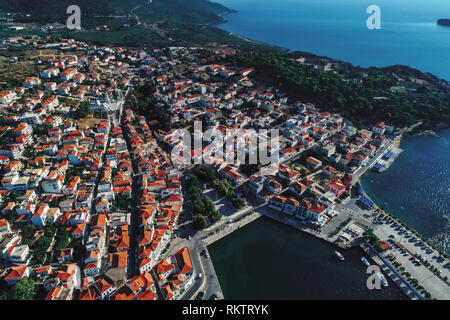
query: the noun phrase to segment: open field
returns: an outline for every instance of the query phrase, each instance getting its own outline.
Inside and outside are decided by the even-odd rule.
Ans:
[[[83,118],[79,120],[78,121],[78,125],[79,129],[84,129],[98,125],[102,119],[96,118]]]

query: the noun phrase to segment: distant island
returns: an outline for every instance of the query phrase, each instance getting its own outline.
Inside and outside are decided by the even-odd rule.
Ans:
[[[439,19],[437,22],[437,24],[442,26],[446,26],[450,27],[450,19]]]

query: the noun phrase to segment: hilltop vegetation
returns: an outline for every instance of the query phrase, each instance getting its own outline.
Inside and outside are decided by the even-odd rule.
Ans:
[[[165,22],[189,24],[206,24],[215,23],[223,21],[222,15],[233,12],[233,11],[219,4],[204,0],[191,0],[187,1],[183,0],[153,0],[152,4],[143,6],[136,14],[138,14],[142,21],[151,23],[163,21]]]
[[[450,125],[450,108],[449,89],[431,83],[419,85],[409,78],[400,82],[389,71],[376,68],[364,69],[346,65],[342,66],[334,71],[323,71],[307,64],[303,64],[292,59],[292,54],[276,52],[272,53],[255,53],[239,52],[238,54],[224,58],[210,54],[209,57],[210,61],[219,63],[225,61],[244,66],[252,66],[256,68],[256,76],[261,79],[265,79],[282,91],[307,102],[314,102],[323,109],[341,112],[358,126],[370,124],[380,120],[386,120],[398,126],[409,126],[419,120],[423,120],[426,127],[438,124]],[[414,77],[420,76],[428,78],[425,74],[415,72]]]
[[[94,19],[93,16],[128,16],[133,9],[138,8],[131,13],[138,15],[142,22],[146,22],[150,23],[163,21],[166,22],[174,22],[188,24],[207,24],[223,21],[222,15],[233,11],[221,5],[205,0],[152,0],[151,4],[146,0],[98,0],[94,1],[90,0],[44,0],[38,1],[20,0],[14,1],[4,0],[0,0],[0,10],[11,12],[17,12],[32,15],[29,17],[22,17],[23,21],[45,23],[58,22],[62,23],[67,19],[66,10],[69,5],[77,5],[80,7],[83,19]]]
[[[30,23],[31,29],[16,31],[5,28],[0,30],[0,37],[19,35],[33,35],[46,36],[36,25],[44,25],[50,23],[56,23],[65,24],[68,17],[66,10],[69,5],[74,4],[80,5],[82,32],[65,31],[51,34],[54,39],[71,37],[77,40],[92,42],[101,45],[110,45],[130,47],[145,47],[150,48],[172,46],[204,46],[212,42],[230,45],[237,48],[255,50],[279,50],[278,48],[244,39],[209,25],[223,21],[223,15],[233,11],[219,4],[205,0],[152,0],[152,4],[147,0],[101,0],[97,1],[83,0],[44,0],[38,3],[29,4],[27,0],[20,0],[16,2],[0,0],[0,11],[18,13],[13,16],[15,22]],[[108,32],[97,30],[95,27],[108,26]]]

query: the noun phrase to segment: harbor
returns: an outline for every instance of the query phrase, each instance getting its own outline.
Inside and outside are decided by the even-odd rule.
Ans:
[[[303,232],[299,232],[293,228],[264,216],[234,232],[232,236],[226,237],[208,246],[224,295],[228,299],[357,299],[378,300],[383,299],[404,300],[409,298],[393,283],[387,287],[383,287],[379,290],[369,290],[366,285],[367,276],[366,267],[360,259],[364,252],[358,247],[343,250],[326,241],[322,241],[313,235]],[[335,249],[344,255],[345,260],[341,261],[334,253]],[[275,277],[267,277],[268,274],[279,275]]]
[[[425,299],[423,295],[415,289],[413,285],[386,259],[383,259],[363,245],[363,239],[362,234],[367,230],[373,228],[380,230],[378,215],[384,211],[373,202],[365,193],[360,184],[360,197],[367,200],[365,209],[358,204],[361,200],[352,199],[348,202],[338,204],[335,210],[340,212],[328,223],[320,229],[314,229],[307,226],[303,223],[284,214],[275,211],[265,206],[261,206],[254,210],[239,223],[235,223],[217,228],[214,233],[210,232],[209,236],[205,237],[205,242],[210,247],[214,247],[216,242],[235,231],[243,227],[262,216],[264,216],[319,239],[324,240],[329,243],[342,250],[341,252],[345,257],[347,252],[361,246],[363,251],[375,264],[379,266],[386,276],[392,281],[392,285],[397,286],[405,295],[411,299]],[[444,287],[440,287],[434,283],[438,278],[431,273],[429,277],[426,270],[418,270],[412,273],[418,278],[422,279],[421,283],[425,282],[427,289],[431,288],[432,296],[439,299],[448,299],[449,293],[444,279]],[[373,160],[385,162],[383,168],[380,172],[383,172],[389,168],[403,151],[400,147],[400,137],[393,141],[391,145]],[[366,167],[360,174],[361,177],[370,167]],[[359,263],[366,264],[361,259]],[[412,267],[408,267],[408,271]]]

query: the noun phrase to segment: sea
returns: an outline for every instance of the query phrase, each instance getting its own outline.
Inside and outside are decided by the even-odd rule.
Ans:
[[[282,0],[215,0],[218,2],[238,12],[225,16],[226,22],[215,26],[250,39],[283,47],[292,50],[304,51],[349,62],[356,66],[366,67],[373,66],[380,67],[398,64],[407,65],[425,72],[429,72],[450,82],[450,27],[439,26],[436,22],[440,18],[450,18],[450,1],[446,0]],[[366,21],[372,15],[366,11],[371,4],[380,8],[380,29],[368,30]]]
[[[363,252],[359,247],[340,251],[345,257],[345,261],[340,261],[334,253],[336,246],[264,216],[258,219],[208,247],[225,299],[250,300],[254,299],[261,300],[306,300],[315,299],[324,300],[328,299],[345,300],[403,300],[408,298],[397,285],[388,278],[388,286],[370,290],[367,285],[368,274],[367,268],[361,260]]]
[[[400,147],[404,150],[387,170],[382,173],[369,171],[361,180],[364,190],[376,204],[399,218],[409,226],[417,231],[433,243],[444,252],[450,255],[450,129],[436,132],[437,136],[433,135],[415,135],[404,138]]]
[[[250,39],[291,49],[308,52],[341,60],[364,67],[375,66],[379,67],[401,64],[410,66],[450,81],[450,28],[436,25],[438,18],[450,18],[450,1],[446,0],[341,0],[216,0],[222,4],[239,12],[225,16],[228,21],[215,26]],[[263,217],[208,247],[226,299],[406,299],[405,295],[390,281],[389,287],[379,290],[368,290],[365,283],[367,278],[366,269],[360,260],[362,253],[358,247],[344,252],[347,261],[342,263],[335,258],[332,245],[267,218]],[[390,168],[383,173],[368,172],[362,179],[364,190],[375,202],[435,243],[443,251],[450,254],[450,130],[437,131],[438,137],[430,135],[417,135],[405,137],[401,145],[403,151]],[[370,15],[366,11],[370,5],[378,5],[381,12],[381,30],[369,30],[365,23]]]

